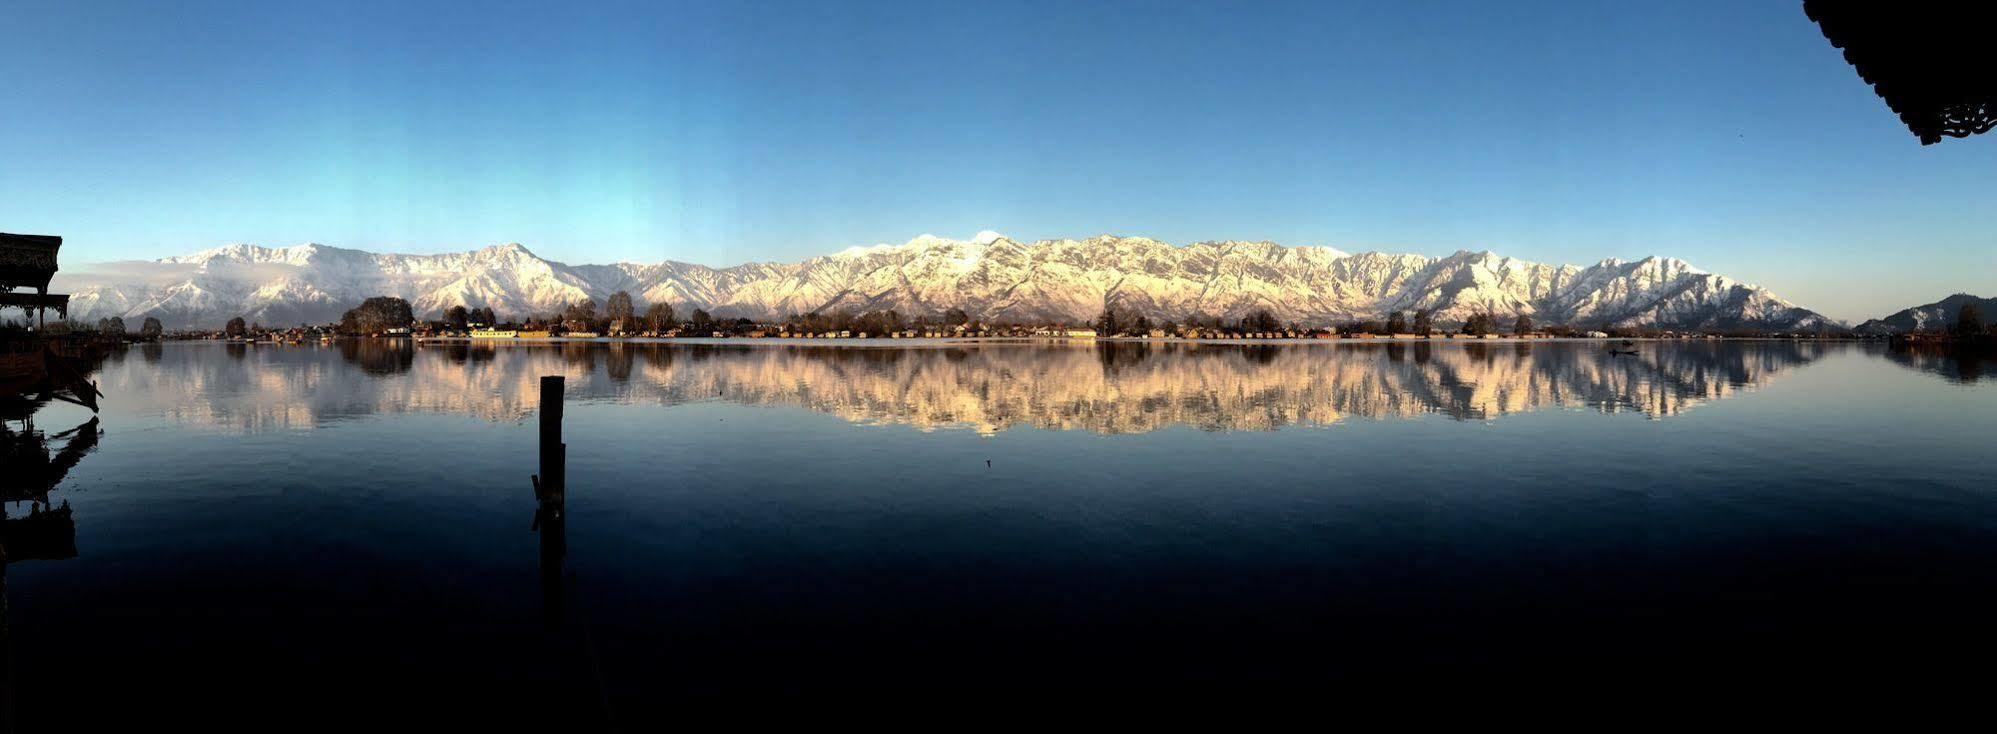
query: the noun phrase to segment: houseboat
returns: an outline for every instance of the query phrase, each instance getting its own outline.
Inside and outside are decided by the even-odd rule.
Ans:
[[[474,330],[470,332],[470,337],[474,339],[512,339],[519,337],[519,332],[512,330],[503,330],[486,328]]]
[[[96,398],[103,396],[87,376],[93,364],[100,362],[116,342],[72,334],[51,338],[43,329],[46,310],[55,310],[59,318],[67,318],[69,295],[47,293],[48,286],[57,269],[57,254],[62,243],[62,237],[0,233],[0,310],[20,309],[34,328],[25,325],[0,329],[0,399],[34,395],[64,400],[97,410]]]

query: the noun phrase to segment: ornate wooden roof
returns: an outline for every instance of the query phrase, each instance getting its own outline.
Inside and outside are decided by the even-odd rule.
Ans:
[[[57,270],[57,254],[63,239],[57,236],[27,235],[0,233],[0,292],[20,288],[34,288],[41,292],[45,292],[51,278]]]
[[[1804,0],[1804,9],[1832,44],[1924,144],[1936,144],[1943,136],[1963,137],[1997,128],[1997,53],[1993,53],[1989,25],[1975,20],[1988,10],[1988,4],[1945,0]]]

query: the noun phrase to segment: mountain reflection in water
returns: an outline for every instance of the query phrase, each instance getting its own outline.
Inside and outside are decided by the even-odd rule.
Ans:
[[[565,375],[571,400],[667,405],[707,400],[807,408],[856,422],[997,432],[1020,426],[1139,434],[1181,424],[1210,431],[1268,430],[1291,426],[1326,426],[1352,418],[1438,416],[1477,421],[1553,407],[1629,412],[1660,418],[1755,387],[1822,356],[1832,345],[1809,342],[1658,342],[1641,344],[1636,356],[1613,356],[1591,342],[1260,344],[1104,343],[1067,346],[1004,343],[843,346],[767,343],[604,343],[415,345],[405,340],[358,340],[327,348],[225,345],[229,359],[202,359],[206,344],[147,350],[146,363],[182,362],[144,371],[148,398],[175,421],[245,431],[300,427],[371,414],[423,412],[475,415],[493,421],[518,421],[533,412],[540,375]]]
[[[11,433],[0,662],[11,656],[20,731],[97,729],[223,695],[215,722],[355,719],[374,726],[407,710],[453,719],[449,726],[564,731],[660,729],[703,701],[760,705],[783,699],[1102,700],[1105,693],[1193,700],[1284,691],[1402,690],[1659,691],[1692,679],[1750,692],[1785,683],[1974,683],[1937,659],[1981,659],[1996,651],[1984,631],[1997,606],[1997,509],[1986,464],[1997,400],[1974,355],[1842,342],[1646,341],[1615,357],[1599,342],[1089,344],[725,341],[420,345],[386,340],[303,346],[166,343],[113,352],[95,376],[107,397],[101,419],[63,402],[3,422]],[[560,465],[538,456],[541,378],[563,378]]]
[[[1997,349],[1993,349],[1988,341],[1966,343],[1898,342],[1890,344],[1883,353],[1889,360],[1906,368],[1935,375],[1954,383],[1974,384],[1987,373],[1997,369]]]

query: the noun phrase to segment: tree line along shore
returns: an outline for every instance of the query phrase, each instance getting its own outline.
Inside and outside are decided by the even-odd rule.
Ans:
[[[140,341],[168,338],[287,341],[349,337],[480,338],[802,338],[818,339],[941,338],[1329,339],[1542,338],[1887,338],[1828,328],[1811,332],[1780,332],[1748,328],[1701,330],[1535,323],[1529,315],[1474,314],[1459,323],[1441,324],[1428,311],[1392,312],[1385,319],[1312,326],[1282,321],[1263,308],[1236,319],[1200,314],[1181,320],[1156,320],[1112,304],[1089,323],[985,323],[958,309],[911,316],[893,310],[820,312],[790,315],[779,321],[718,317],[701,308],[683,316],[669,303],[656,303],[639,313],[628,293],[619,291],[600,309],[592,299],[570,305],[556,313],[503,317],[489,308],[451,307],[437,319],[418,319],[407,300],[387,296],[371,297],[333,323],[290,327],[262,325],[234,317],[222,329],[186,329],[166,332],[158,318],[148,317],[134,333],[120,317],[101,319],[94,325],[69,320],[49,325],[44,331]],[[1965,304],[1949,327],[1891,335],[1904,341],[1988,343],[1997,338],[1997,325],[1986,324],[1976,304]]]

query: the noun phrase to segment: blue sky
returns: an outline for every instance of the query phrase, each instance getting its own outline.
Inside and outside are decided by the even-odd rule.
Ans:
[[[1997,134],[1921,147],[1792,2],[1407,3],[577,3],[116,3],[4,1],[9,58],[0,71],[0,230],[65,235],[65,262],[152,258],[233,242],[328,244],[383,251],[438,252],[512,241],[568,262],[786,260],[930,232],[961,237],[992,228],[1021,239],[1118,233],[1182,242],[1224,238],[1442,254],[1465,248],[1573,264],[1662,253],[1750,281],[1838,318],[1861,319],[1961,291],[1997,294]]]

